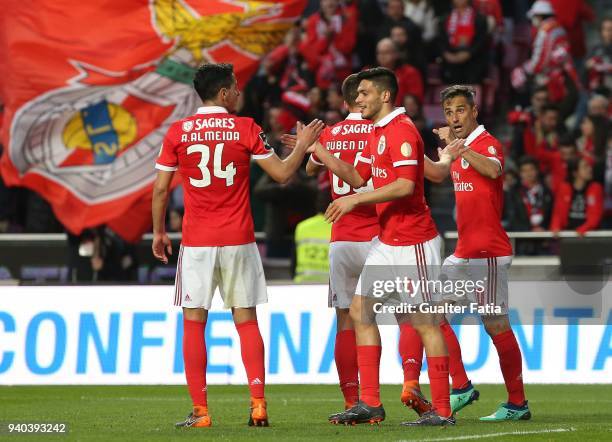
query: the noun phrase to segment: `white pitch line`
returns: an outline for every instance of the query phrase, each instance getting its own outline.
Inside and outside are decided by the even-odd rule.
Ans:
[[[543,430],[525,431],[503,432],[494,433],[471,435],[448,437],[443,438],[427,439],[422,439],[422,442],[439,442],[446,441],[469,440],[498,437],[504,436],[515,435],[529,435],[536,434],[557,433],[577,431],[575,428],[559,428],[557,429],[549,429]],[[407,442],[409,441],[402,440],[401,442]]]

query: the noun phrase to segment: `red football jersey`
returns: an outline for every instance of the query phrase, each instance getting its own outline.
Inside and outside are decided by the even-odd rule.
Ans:
[[[319,141],[331,154],[349,164],[356,165],[366,145],[372,129],[372,122],[362,119],[360,113],[350,113],[345,120],[325,129],[319,137]],[[360,242],[369,241],[379,233],[379,226],[376,209],[373,205],[361,205],[351,212],[341,217],[332,227],[331,241],[347,241]],[[329,171],[329,179],[332,184],[331,189],[332,199],[360,192],[372,190],[372,184],[370,180],[365,187],[354,189]],[[314,153],[310,158],[314,163],[322,165]]]
[[[478,172],[464,159],[459,156],[451,166],[451,172],[456,198],[456,211],[458,234],[458,241],[454,255],[460,258],[486,258],[512,255],[512,248],[507,235],[501,224],[501,220],[503,205],[503,176],[494,179],[488,178]],[[504,162],[503,151],[500,142],[485,130],[484,126],[480,125],[466,138],[466,144],[475,152],[486,156],[498,163],[503,168]]]
[[[273,155],[273,151],[267,144],[261,128],[250,118],[240,117],[230,114],[223,107],[210,106],[199,108],[196,114],[172,124],[165,137],[155,167],[160,170],[171,171],[178,170],[182,176],[185,210],[182,227],[182,244],[186,246],[223,246],[245,244],[255,241],[249,197],[249,182],[250,158],[263,159]]]
[[[372,177],[374,189],[382,187],[395,181],[399,178],[405,178],[415,182],[414,192],[409,196],[376,205],[380,227],[380,241],[388,245],[395,246],[405,246],[419,244],[435,238],[438,233],[424,197],[424,143],[417,129],[405,112],[404,108],[398,108],[374,125],[374,130],[362,156],[371,158],[370,167],[359,166],[358,171],[365,180]]]

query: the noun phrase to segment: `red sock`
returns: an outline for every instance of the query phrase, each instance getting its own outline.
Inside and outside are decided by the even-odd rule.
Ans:
[[[240,338],[242,360],[246,371],[251,397],[256,398],[264,398],[265,375],[264,354],[265,354],[263,341],[258,327],[258,323],[255,319],[235,325]]]
[[[440,325],[440,328],[444,336],[449,355],[449,371],[452,381],[452,389],[458,389],[465,388],[469,382],[462,360],[461,348],[453,329],[447,321],[443,321]]]
[[[443,356],[429,357],[428,355],[427,359],[428,367],[428,371],[432,401],[433,406],[439,415],[445,417],[449,417],[451,414],[449,392],[449,356]]]
[[[399,353],[402,361],[402,365],[404,376],[404,382],[411,381],[418,383],[422,366],[423,354],[423,344],[420,336],[414,328],[409,323],[400,324],[399,349]]]
[[[380,398],[379,375],[381,352],[382,347],[379,345],[369,345],[367,346],[357,346],[357,354],[361,392],[360,399],[368,405],[374,407],[381,406]]]
[[[204,335],[205,323],[183,319],[183,355],[186,378],[190,395],[194,406],[207,406],[206,367],[207,361],[206,348]]]
[[[340,387],[344,396],[345,402],[350,403],[357,403],[359,396],[359,387],[357,357],[357,351],[355,334],[355,330],[343,330],[336,333],[334,356],[339,379]]]
[[[514,334],[512,329],[492,337],[492,339],[498,353],[501,369],[508,393],[508,402],[521,407],[525,401],[525,397],[522,374],[522,355]]]

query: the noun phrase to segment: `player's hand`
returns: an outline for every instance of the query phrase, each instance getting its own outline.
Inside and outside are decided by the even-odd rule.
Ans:
[[[304,146],[309,147],[317,141],[322,131],[325,127],[325,124],[320,120],[316,119],[306,126],[299,122],[298,121],[297,128],[297,144]]]
[[[170,255],[172,255],[172,245],[170,239],[166,233],[154,233],[152,245],[152,251],[155,258],[166,264],[168,263],[168,258],[166,255],[166,251]]]
[[[443,141],[448,144],[452,141],[454,137],[453,136],[449,126],[445,126],[435,129],[433,129],[433,133],[439,137],[439,139]]]
[[[335,200],[329,205],[324,215],[327,222],[333,223],[340,219],[343,215],[350,212],[357,206],[357,202],[356,195],[350,195],[348,196],[342,197]]]
[[[282,142],[283,147],[290,149],[294,149],[297,144],[297,136],[292,134],[282,134],[280,138],[281,144]]]
[[[466,139],[456,139],[452,141],[443,149],[438,148],[438,154],[441,161],[446,157],[450,158],[451,162],[456,159],[469,149],[469,147],[464,145]]]

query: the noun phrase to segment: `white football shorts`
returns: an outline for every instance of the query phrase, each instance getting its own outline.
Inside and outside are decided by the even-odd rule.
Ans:
[[[441,258],[440,252],[442,241],[439,235],[431,240],[411,246],[390,246],[375,239],[366,259],[365,265],[358,282],[356,294],[364,296],[386,299],[384,298],[391,296],[403,303],[417,305],[425,302],[432,303],[441,300],[440,293],[434,290],[435,284],[427,284],[427,280],[433,282],[438,280]],[[392,283],[398,290],[386,288]],[[399,279],[400,287],[395,284]]]
[[[351,241],[335,241],[330,243],[329,254],[329,264],[330,270],[329,289],[328,306],[343,309],[348,309],[356,292],[358,281],[367,257],[369,251],[375,239],[368,241],[357,242]]]
[[[175,305],[187,308],[199,308],[210,309],[215,290],[218,286],[225,308],[248,308],[267,302],[267,292],[263,267],[257,246],[255,242],[248,244],[212,247],[199,247],[181,246],[178,258],[174,301]]]
[[[465,286],[465,281],[471,281],[470,290],[462,290],[462,295],[452,294],[445,295],[443,299],[463,304],[468,303],[476,303],[480,306],[499,306],[502,314],[508,314],[508,276],[513,256],[505,256],[489,258],[473,259],[459,258],[451,254],[444,262],[441,271],[443,280],[447,278],[455,283],[460,282]]]

